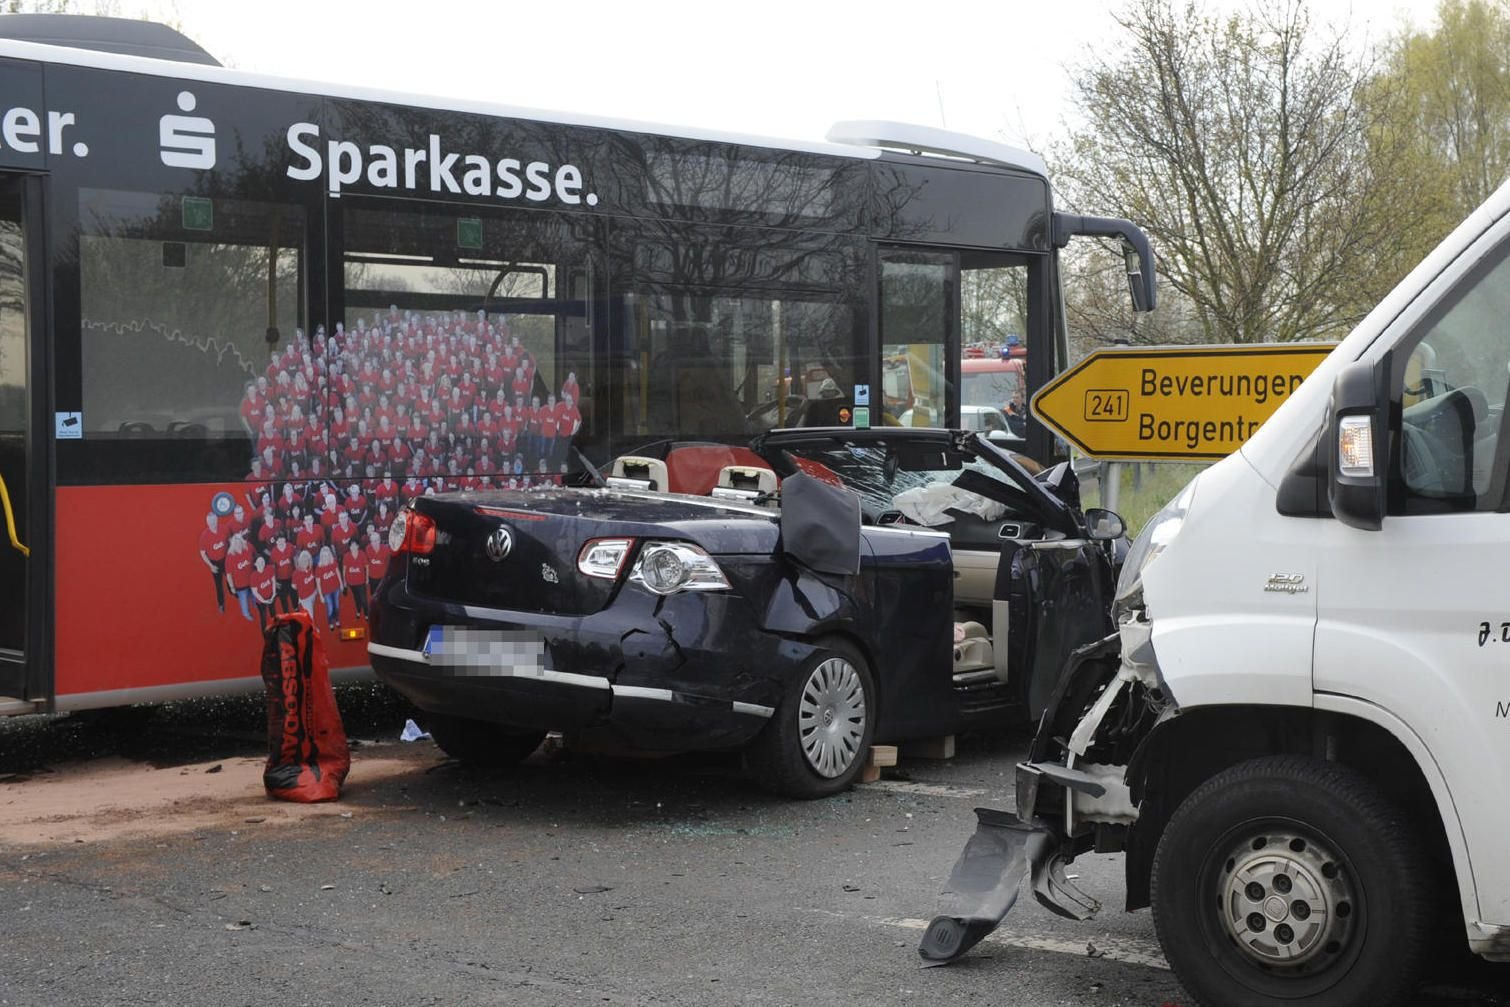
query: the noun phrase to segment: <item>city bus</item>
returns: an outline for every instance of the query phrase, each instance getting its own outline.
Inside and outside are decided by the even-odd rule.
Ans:
[[[930,423],[958,424],[963,294],[995,289],[1026,339],[1028,391],[1043,383],[1065,358],[1057,252],[1077,233],[1122,239],[1135,303],[1151,301],[1153,269],[1146,238],[1127,221],[1056,214],[1042,159],[1004,145],[917,127],[851,122],[821,142],[790,143],[257,76],[222,67],[185,37],[161,26],[118,19],[7,15],[0,30],[0,468],[18,535],[0,534],[0,712],[60,712],[257,689],[262,622],[300,605],[318,617],[337,676],[366,673],[363,579],[381,574],[387,525],[406,498],[418,493],[557,480],[564,445],[599,464],[656,437],[733,441],[780,425],[883,423],[882,362],[904,354],[933,360]],[[1035,424],[1024,450],[1046,460],[1056,444]]]

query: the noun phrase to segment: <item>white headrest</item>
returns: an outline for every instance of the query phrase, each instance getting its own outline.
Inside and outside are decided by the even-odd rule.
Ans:
[[[725,488],[753,491],[759,493],[773,494],[777,488],[776,475],[771,469],[755,466],[726,466],[720,469],[716,485]]]
[[[621,456],[612,461],[611,477],[639,480],[648,482],[651,490],[664,491],[669,490],[669,478],[666,463],[659,459],[636,456]]]

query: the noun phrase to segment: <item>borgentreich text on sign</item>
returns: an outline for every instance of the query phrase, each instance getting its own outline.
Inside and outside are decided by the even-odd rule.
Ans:
[[[1296,344],[1228,345],[1098,350],[1045,386],[1031,401],[1034,415],[1087,455],[1106,460],[1217,459],[1237,450],[1323,360],[1335,344]]]

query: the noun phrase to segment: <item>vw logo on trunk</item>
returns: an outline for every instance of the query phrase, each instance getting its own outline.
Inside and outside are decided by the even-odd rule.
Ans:
[[[496,563],[508,557],[513,547],[513,538],[508,528],[500,525],[487,539],[485,547],[487,555]]]

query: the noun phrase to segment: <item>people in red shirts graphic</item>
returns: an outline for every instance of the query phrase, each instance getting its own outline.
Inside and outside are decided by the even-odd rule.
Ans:
[[[358,619],[366,619],[368,610],[368,570],[367,559],[361,544],[354,536],[349,542],[342,566],[342,575],[347,592],[351,595]]]
[[[264,555],[258,554],[255,558],[250,580],[250,588],[253,599],[257,607],[260,627],[265,630],[275,611],[274,607],[277,594],[276,570]]]
[[[206,528],[201,531],[199,539],[199,552],[202,560],[211,573],[215,588],[217,606],[220,612],[224,613],[225,591],[225,561],[229,547],[229,536],[220,526],[220,521],[216,514],[211,512],[206,515]]]
[[[340,628],[340,597],[343,586],[341,565],[337,560],[334,550],[329,546],[325,546],[320,551],[315,570],[319,593],[323,596],[326,611],[327,627],[333,631]]]
[[[391,554],[391,550],[386,540],[386,533],[374,529],[368,533],[368,543],[365,550],[369,588],[370,592],[375,591],[377,583],[385,575]]]
[[[273,568],[276,582],[276,599],[282,612],[291,613],[298,604],[298,597],[292,584],[296,551],[289,541],[286,533],[280,531],[275,537],[273,546],[269,553],[269,565]]]
[[[318,590],[318,583],[314,570],[313,560],[309,551],[303,550],[298,553],[292,578],[292,587],[296,594],[299,604],[310,618],[314,620],[314,608]]]
[[[231,589],[236,596],[245,619],[251,622],[254,618],[251,612],[251,593],[250,589],[255,553],[242,532],[237,532],[231,536],[225,561],[226,578]]]
[[[576,370],[555,371],[552,357],[536,358],[499,314],[403,310],[396,307],[343,318],[330,333],[320,324],[306,341],[302,332],[275,349],[265,367],[247,374],[237,413],[256,451],[245,482],[229,495],[238,503],[206,518],[199,553],[215,584],[217,608],[223,612],[228,585],[249,619],[249,604],[262,605],[266,575],[272,574],[271,614],[313,604],[332,579],[319,560],[328,549],[340,580],[336,595],[365,589],[367,611],[381,573],[369,563],[362,580],[348,570],[353,545],[370,560],[372,532],[378,532],[377,550],[386,553],[386,530],[405,499],[448,490],[517,487],[559,482],[569,445],[582,426],[582,387]],[[233,577],[226,561],[238,531],[245,546],[236,548],[233,564],[250,564]],[[300,575],[300,554],[308,554],[308,579]],[[326,621],[338,624],[341,615],[327,604]]]

